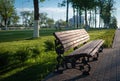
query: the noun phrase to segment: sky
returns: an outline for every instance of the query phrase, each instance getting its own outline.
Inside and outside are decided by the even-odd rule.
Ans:
[[[46,1],[39,4],[39,12],[43,13],[44,12],[48,14],[47,16],[50,18],[52,18],[56,21],[60,19],[61,19],[65,20],[66,18],[66,7],[58,7],[58,3],[62,2],[62,0],[46,0]],[[18,13],[25,10],[29,11],[33,11],[33,0],[15,0],[15,6]],[[73,15],[72,9],[72,8],[68,10],[70,11],[69,15],[70,13],[69,17],[71,18],[73,16],[72,13]]]
[[[114,14],[117,19],[118,26],[120,29],[120,0],[115,0],[115,10]]]
[[[42,14],[43,12],[47,13],[49,18],[52,18],[56,21],[60,19],[65,20],[66,18],[66,7],[58,7],[58,3],[61,3],[63,1],[61,0],[46,0],[46,1],[41,3],[40,1],[39,8],[39,10]],[[33,11],[33,0],[15,0],[15,7],[18,13],[22,11],[26,11],[25,10],[29,11]],[[115,6],[114,4],[115,9],[113,14],[117,19],[118,23],[118,27],[120,27],[120,0],[114,0],[115,2]],[[70,6],[69,11],[69,18],[72,18],[73,14],[72,8]]]

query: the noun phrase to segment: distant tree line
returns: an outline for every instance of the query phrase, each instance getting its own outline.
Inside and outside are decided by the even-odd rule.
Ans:
[[[69,5],[72,5],[73,11],[73,15],[74,15],[80,16],[79,17],[81,21],[81,16],[83,13],[85,17],[85,28],[88,29],[91,27],[91,23],[94,23],[94,27],[96,28],[97,20],[98,19],[97,15],[99,15],[99,28],[103,27],[106,28],[117,28],[117,21],[116,17],[112,15],[112,13],[115,9],[114,6],[114,2],[115,4],[114,0],[64,0],[60,3],[58,4],[61,6],[65,6],[66,4],[66,23],[68,23],[69,7]],[[78,18],[75,22],[75,18],[74,19],[74,23],[77,22],[77,25],[75,25],[78,29]],[[88,13],[89,15],[89,20],[88,17]],[[79,21],[80,24],[82,22],[80,21]],[[93,21],[95,22],[90,22]],[[76,16],[72,16],[74,17]]]
[[[34,12],[32,11],[33,12],[27,11],[23,11],[19,14],[21,14],[23,26],[28,27],[33,27],[33,26],[34,22],[33,24],[34,20]],[[51,18],[47,17],[47,13],[39,13],[39,15],[40,23],[39,21],[40,26],[49,27],[50,27],[54,24],[54,20]]]

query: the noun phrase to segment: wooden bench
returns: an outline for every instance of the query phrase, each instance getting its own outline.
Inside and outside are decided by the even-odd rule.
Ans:
[[[101,52],[102,52],[103,48],[102,46],[104,42],[105,41],[101,39],[95,40],[88,42],[88,41],[90,38],[89,34],[87,33],[85,29],[79,29],[75,30],[72,30],[57,32],[54,33],[55,39],[56,37],[55,42],[55,48],[57,55],[58,53],[57,59],[57,63],[58,61],[56,68],[57,72],[58,72],[62,73],[64,69],[70,68],[70,65],[73,69],[74,68],[79,64],[79,71],[80,69],[83,73],[84,74],[89,74],[89,72],[91,69],[91,67],[88,62],[90,61],[90,57],[92,57],[97,60],[98,56],[98,53]],[[74,50],[72,53],[65,55],[63,54],[67,51],[71,49],[75,49]],[[81,45],[83,46],[80,46]]]

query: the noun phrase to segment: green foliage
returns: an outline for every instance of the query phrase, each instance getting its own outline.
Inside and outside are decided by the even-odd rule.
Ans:
[[[46,0],[40,0],[40,2],[44,2]]]
[[[2,20],[0,21],[4,21],[5,26],[6,25],[10,24],[10,22],[15,23],[17,22],[19,18],[14,7],[14,0],[0,0],[0,15]]]
[[[111,17],[110,29],[111,28],[118,28],[117,25],[117,20],[115,16]]]
[[[22,63],[28,60],[28,59],[35,58],[40,54],[40,48],[36,47],[38,46],[34,47],[35,46],[31,47],[24,47],[18,50],[15,54],[16,60],[17,60]]]
[[[45,50],[46,51],[54,51],[55,47],[54,42],[55,41],[47,40],[44,42],[45,46],[44,44]]]
[[[32,57],[32,51],[27,48],[23,48],[17,51],[15,57],[16,55],[16,60],[19,60],[20,62],[24,62]]]
[[[21,11],[20,13],[24,21],[23,20],[23,25],[27,27],[27,26],[31,26],[32,23],[29,23],[34,21],[31,21],[34,14],[33,15],[33,11],[32,13],[29,11]],[[30,21],[30,19],[31,19],[31,20]]]
[[[113,40],[115,31],[115,29],[106,29],[102,30],[90,30],[89,32],[91,40],[100,39],[101,39],[105,40],[104,45],[105,48],[109,48],[112,47]]]
[[[112,17],[112,12],[114,9],[114,0],[101,0],[103,1],[99,0],[98,2],[99,6],[98,6],[100,9],[100,17],[102,18],[106,28],[108,28],[110,24],[111,21],[110,21]]]

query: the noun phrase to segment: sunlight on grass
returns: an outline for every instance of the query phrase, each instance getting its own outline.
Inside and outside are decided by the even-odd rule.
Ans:
[[[104,46],[105,48],[109,48],[113,46],[112,45],[114,37],[115,30],[113,29],[103,29],[105,30],[101,30],[89,31],[89,33],[91,40],[100,39],[106,40],[105,41]]]

